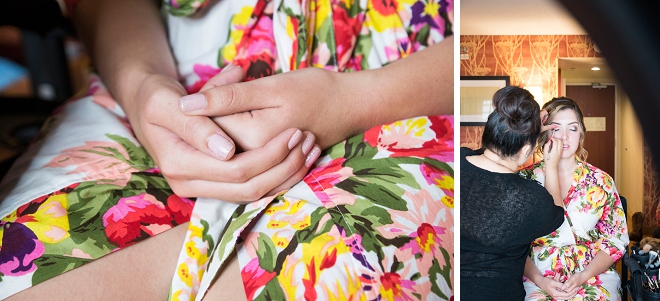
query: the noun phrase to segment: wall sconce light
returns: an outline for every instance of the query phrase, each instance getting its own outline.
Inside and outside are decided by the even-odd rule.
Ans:
[[[599,67],[595,66],[590,69],[593,71],[597,71],[601,70]]]

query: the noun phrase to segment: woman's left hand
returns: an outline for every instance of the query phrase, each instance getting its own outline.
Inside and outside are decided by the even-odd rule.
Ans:
[[[579,287],[591,278],[586,274],[582,272],[578,272],[570,276],[569,277],[564,283],[562,287],[563,290],[568,291],[579,288]]]
[[[261,146],[287,128],[296,127],[304,131],[310,131],[316,135],[316,142],[321,148],[325,148],[373,126],[370,120],[368,102],[359,100],[360,96],[350,93],[351,85],[360,85],[354,82],[363,78],[349,74],[333,72],[317,68],[308,68],[258,79],[253,81],[234,84],[214,83],[227,75],[244,72],[240,67],[234,66],[210,80],[199,93],[205,97],[206,105],[202,108],[183,112],[188,115],[197,115],[210,116],[233,140],[242,150],[250,150]],[[371,97],[377,98],[378,94]]]

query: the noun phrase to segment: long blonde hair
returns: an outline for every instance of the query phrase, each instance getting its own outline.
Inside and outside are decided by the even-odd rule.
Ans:
[[[584,124],[584,118],[581,110],[577,103],[573,99],[565,97],[554,98],[545,104],[544,103],[542,110],[548,111],[548,116],[543,125],[550,124],[557,112],[565,110],[573,110],[577,118],[580,130],[580,137],[578,147],[576,151],[576,155],[580,161],[586,161],[588,153],[584,148],[584,143],[586,128]],[[537,154],[542,156],[544,147],[548,141],[551,134],[550,131],[544,131],[539,137],[537,141]]]

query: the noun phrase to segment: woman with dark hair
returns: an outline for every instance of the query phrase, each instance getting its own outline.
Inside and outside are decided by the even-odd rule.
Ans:
[[[565,222],[557,230],[550,235],[537,238],[532,244],[532,251],[526,263],[524,285],[528,300],[621,300],[620,278],[614,266],[615,262],[621,258],[629,240],[625,216],[613,179],[605,172],[586,162],[587,152],[584,148],[585,128],[582,111],[574,100],[564,97],[551,99],[542,109],[547,112],[547,118],[544,123],[554,128],[540,136],[537,151],[542,151],[546,145],[549,137],[562,140],[562,147],[557,168],[560,195],[566,212]],[[547,165],[556,163],[545,160],[524,169],[520,174],[543,183],[547,181]],[[564,282],[560,289],[566,292],[575,292],[569,296],[555,294],[558,288],[548,285],[549,280],[556,284],[556,280]]]
[[[522,300],[526,294],[521,281],[531,242],[538,236],[552,233],[563,221],[563,210],[554,203],[559,201],[557,182],[547,181],[545,189],[535,182],[524,179],[517,174],[518,168],[530,158],[541,130],[540,108],[529,91],[518,87],[508,86],[497,91],[493,97],[494,111],[489,115],[482,138],[482,149],[475,151],[465,148],[461,148],[461,235],[461,300]],[[556,173],[557,156],[549,156],[561,151],[561,142],[553,138],[554,146],[548,144],[545,148],[549,174]],[[547,191],[555,191],[554,197]]]

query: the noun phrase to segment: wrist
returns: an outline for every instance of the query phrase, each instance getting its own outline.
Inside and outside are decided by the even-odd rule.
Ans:
[[[394,121],[389,113],[385,97],[382,90],[382,84],[377,81],[378,76],[374,69],[349,73],[337,73],[338,77],[339,87],[349,87],[343,90],[347,94],[340,97],[342,101],[341,107],[348,109],[345,113],[350,117],[350,131],[349,136],[355,135],[366,131],[375,126]]]

